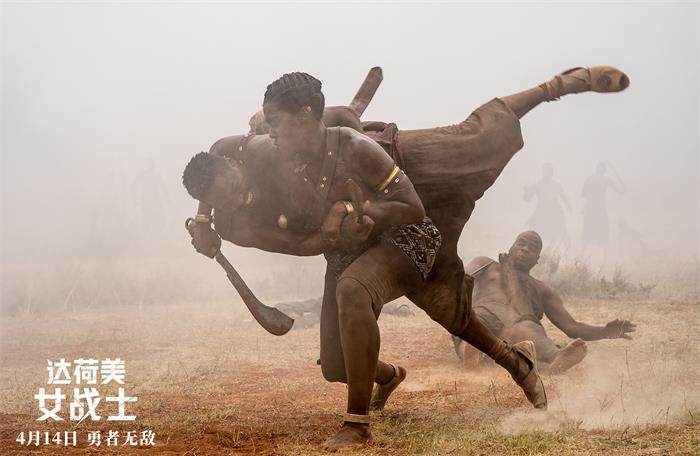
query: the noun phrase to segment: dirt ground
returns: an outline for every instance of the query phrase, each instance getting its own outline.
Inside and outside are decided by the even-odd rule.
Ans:
[[[222,305],[193,305],[62,314],[15,317],[1,319],[0,390],[0,454],[54,453],[213,455],[222,454],[320,454],[319,446],[340,424],[346,392],[344,385],[325,383],[316,362],[319,348],[318,327],[294,331],[280,338],[267,334],[245,314],[240,303]],[[617,317],[628,318],[638,324],[635,339],[591,342],[587,359],[564,375],[544,377],[551,403],[548,412],[534,412],[505,372],[493,367],[466,372],[456,358],[448,334],[417,309],[414,317],[381,317],[382,359],[407,367],[408,378],[373,421],[373,443],[354,454],[389,455],[423,454],[506,455],[557,454],[700,454],[700,337],[697,332],[700,315],[699,303],[578,301],[567,305],[577,319],[600,324]],[[127,412],[137,417],[134,423],[98,421],[38,422],[39,408],[34,396],[40,387],[47,387],[47,360],[118,357],[126,361],[126,392],[139,400],[127,405]],[[100,429],[104,435],[109,430],[154,430],[156,446],[142,449],[127,446],[87,448],[85,431]],[[15,441],[21,431],[77,430],[80,443],[75,449],[48,445],[25,447]],[[567,337],[547,323],[546,329],[557,342],[565,342]]]

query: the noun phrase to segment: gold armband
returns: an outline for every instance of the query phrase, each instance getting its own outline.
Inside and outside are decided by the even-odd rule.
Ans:
[[[200,223],[212,223],[213,219],[210,215],[204,214],[196,214],[194,217],[195,222]]]
[[[379,192],[388,193],[388,186],[395,178],[397,183],[398,181],[397,173],[399,173],[400,169],[396,164],[386,179],[383,180],[381,184],[377,187],[376,191]]]

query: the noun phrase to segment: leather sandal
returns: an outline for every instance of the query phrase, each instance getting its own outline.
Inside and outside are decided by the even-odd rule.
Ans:
[[[563,77],[569,76],[584,82],[586,86],[580,91],[592,91],[602,93],[609,93],[622,91],[628,87],[630,82],[628,76],[620,70],[610,66],[595,66],[587,68],[578,67],[567,70],[554,77],[552,80],[539,85],[545,91],[546,101],[558,100],[563,94]]]
[[[531,368],[528,374],[519,380],[513,377],[515,381],[523,390],[528,400],[535,408],[542,409],[547,409],[547,398],[545,388],[537,369],[535,344],[531,341],[524,341],[512,345],[511,348],[526,359]]]
[[[383,385],[375,384],[370,402],[369,409],[375,411],[382,411],[389,397],[398,386],[406,377],[406,370],[402,367],[390,364],[394,370],[394,377],[387,383]]]

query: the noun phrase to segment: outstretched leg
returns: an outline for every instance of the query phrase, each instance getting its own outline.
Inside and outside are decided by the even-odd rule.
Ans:
[[[629,87],[629,78],[621,71],[609,66],[597,66],[588,68],[575,68],[562,73],[551,80],[531,89],[501,98],[520,119],[531,110],[542,102],[556,100],[563,95],[588,91],[603,92],[619,92]]]

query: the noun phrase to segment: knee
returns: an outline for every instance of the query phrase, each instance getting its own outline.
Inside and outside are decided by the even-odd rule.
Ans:
[[[336,294],[339,318],[347,317],[353,315],[357,315],[360,310],[371,305],[372,298],[366,288],[358,280],[351,277],[342,277],[337,281]]]
[[[323,362],[323,359],[321,362],[321,368],[322,374],[325,380],[329,382],[347,383],[346,373],[343,366],[336,366],[329,362]]]

